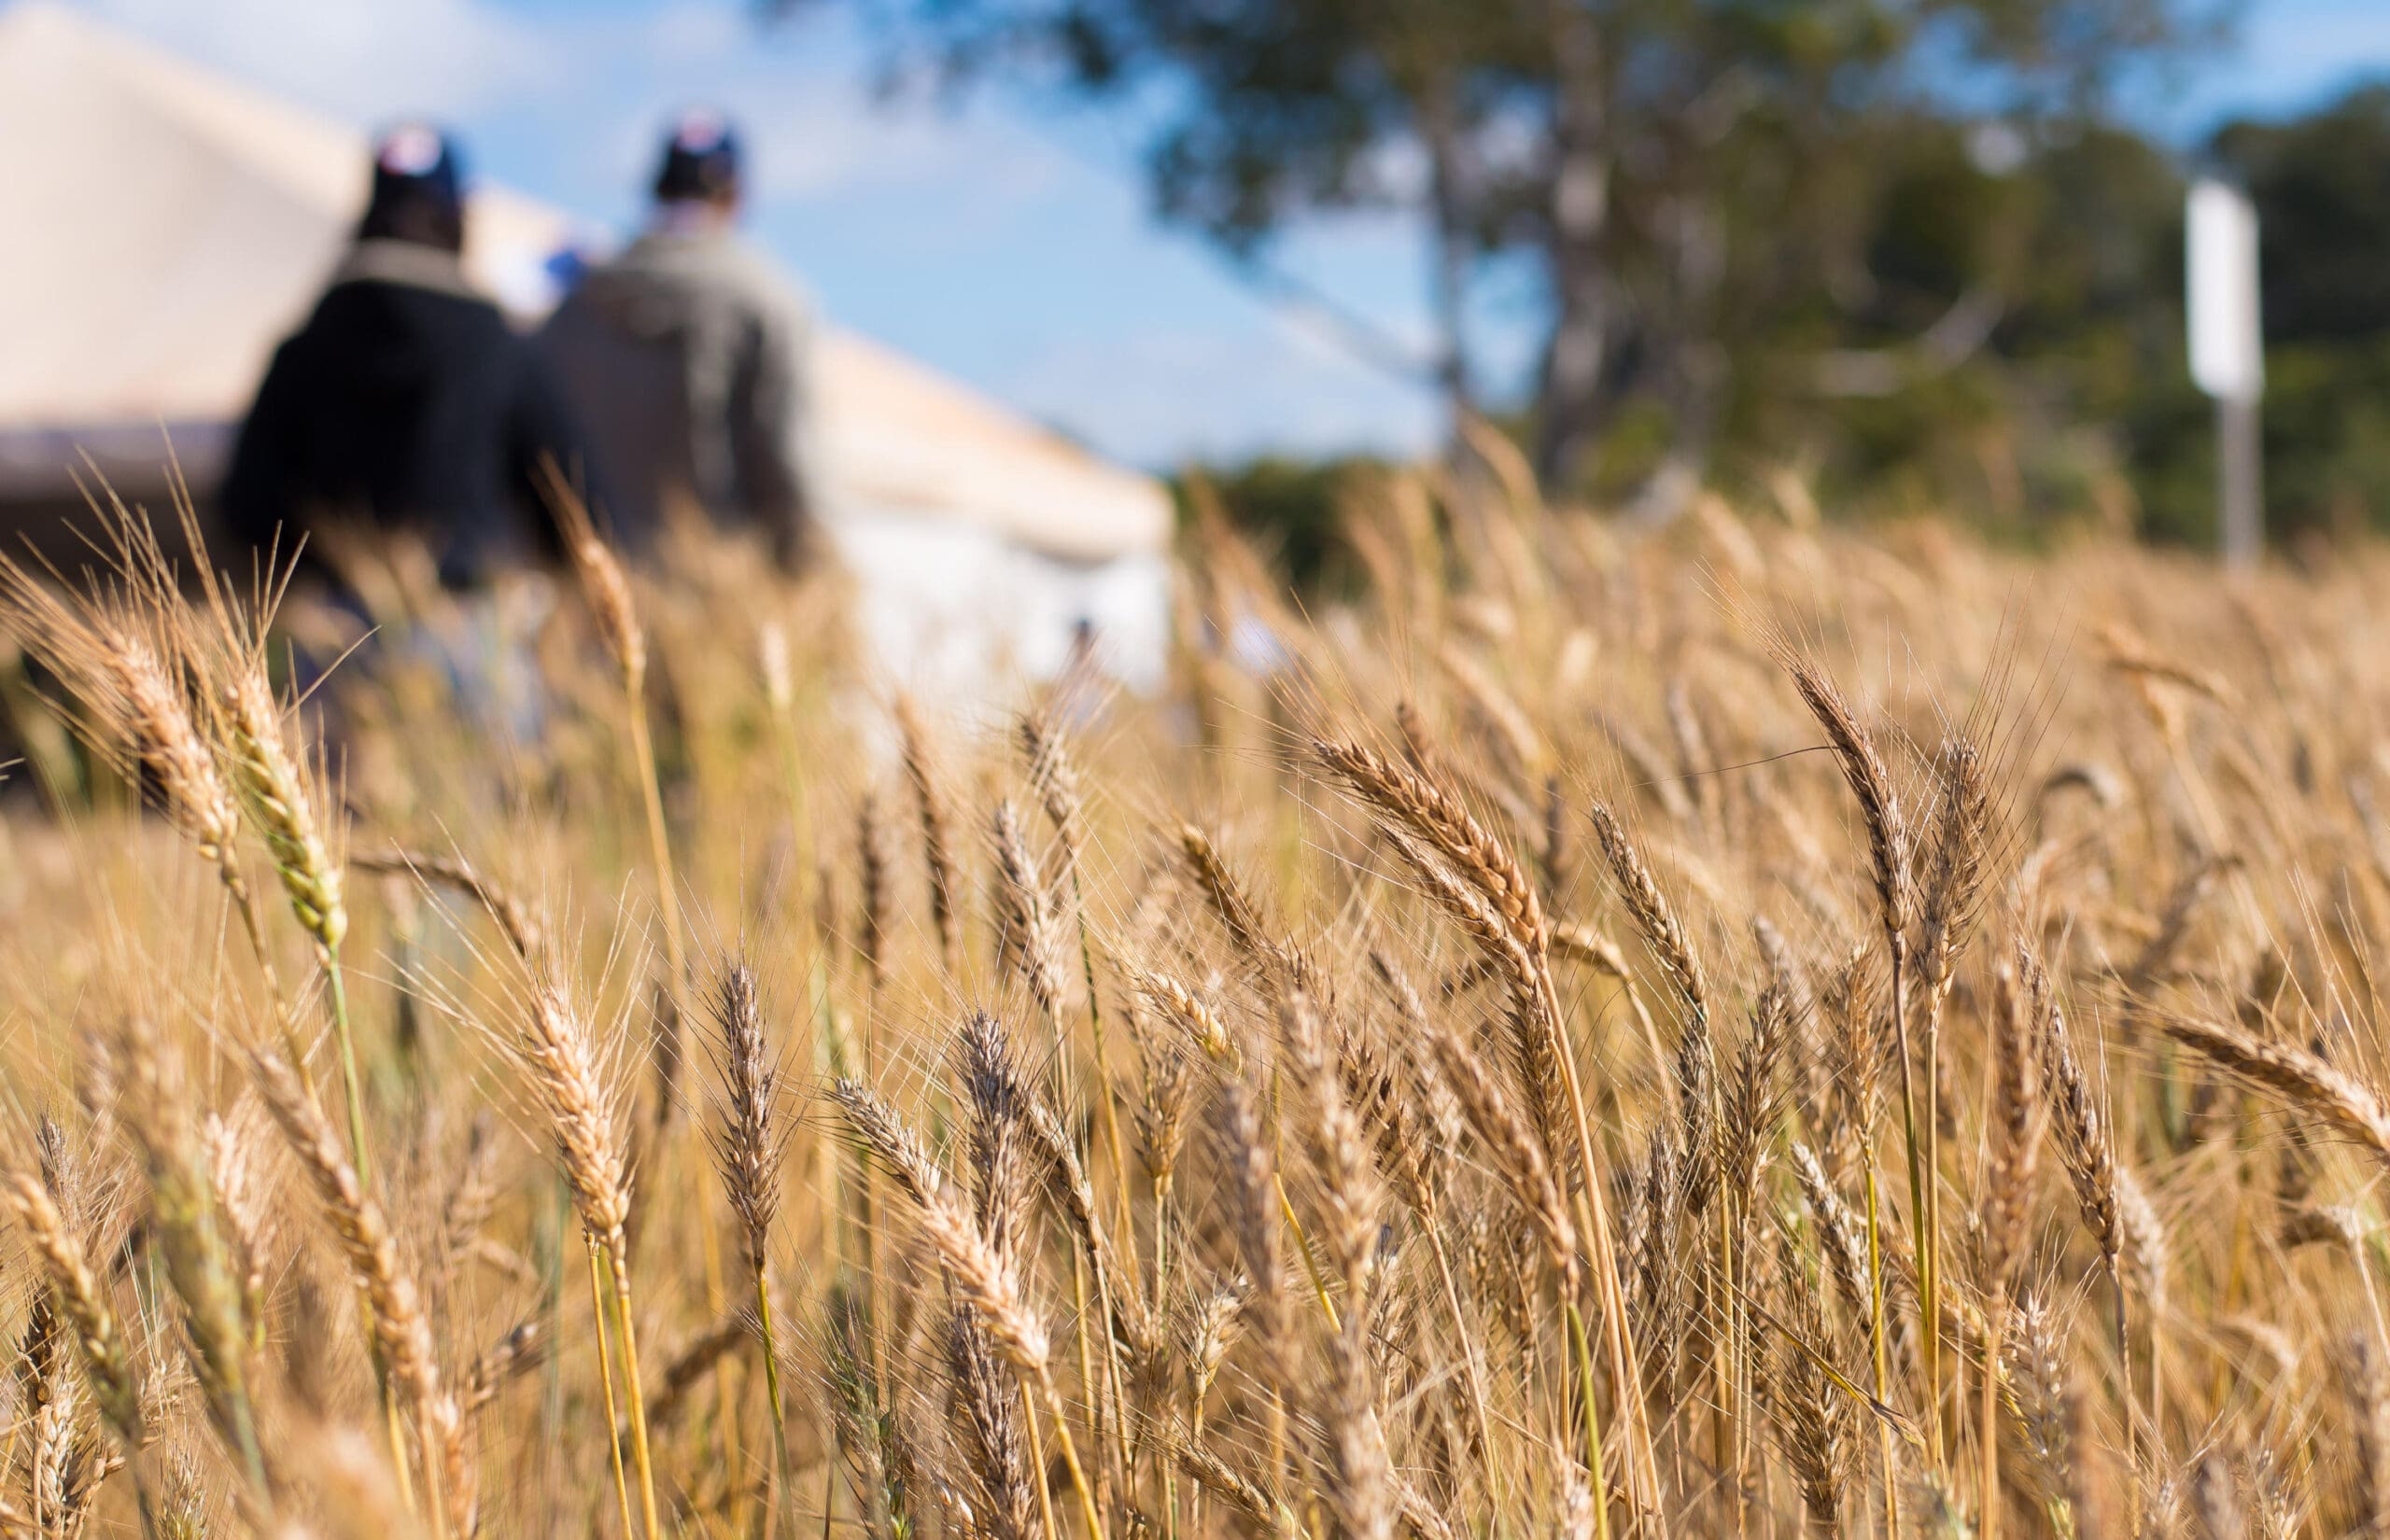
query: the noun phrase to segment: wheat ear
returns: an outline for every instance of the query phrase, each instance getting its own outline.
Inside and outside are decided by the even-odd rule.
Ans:
[[[429,1320],[414,1279],[400,1261],[394,1232],[344,1152],[339,1137],[288,1064],[271,1050],[250,1054],[251,1073],[268,1110],[313,1189],[369,1305],[373,1330],[388,1381],[414,1406],[420,1468],[429,1491],[435,1536],[454,1529],[461,1537],[471,1530],[471,1494],[460,1489],[459,1415],[454,1399],[443,1391]]]
[[[34,1175],[21,1171],[8,1174],[0,1193],[25,1230],[48,1277],[60,1311],[72,1326],[85,1375],[103,1420],[126,1450],[138,1449],[146,1436],[148,1421],[128,1341],[102,1281],[49,1190]]]
[[[1921,1324],[1929,1403],[1938,1403],[1940,1393],[1939,1249],[1929,1186],[1937,1180],[1932,1157],[1935,1130],[1930,1119],[1920,1126],[1913,1083],[1915,1072],[1909,1040],[1906,991],[1909,955],[1908,920],[1911,906],[1909,823],[1886,762],[1832,679],[1781,640],[1775,649],[1778,664],[1792,676],[1797,693],[1823,731],[1843,778],[1858,805],[1868,843],[1869,870],[1877,903],[1877,916],[1890,959],[1890,1008],[1899,1049],[1903,1124],[1917,1265],[1921,1281]],[[1929,1417],[1926,1429],[1932,1467],[1941,1468],[1941,1421]]]
[[[543,936],[529,909],[507,889],[460,856],[444,856],[393,847],[385,851],[350,854],[349,864],[356,871],[382,875],[407,875],[423,883],[454,889],[485,910],[518,959],[529,964],[539,959]]]
[[[753,973],[741,962],[724,969],[712,1001],[717,1059],[723,1084],[719,1127],[710,1132],[718,1169],[740,1225],[763,1354],[778,1479],[784,1503],[794,1503],[794,1469],[788,1454],[777,1324],[768,1277],[770,1230],[779,1207],[781,1135],[775,1127],[779,1071],[769,1055]]]
[[[2169,1035],[2242,1078],[2282,1094],[2356,1139],[2378,1157],[2390,1162],[2390,1109],[2369,1086],[2320,1056],[2301,1048],[2267,1042],[2235,1026],[2189,1018],[2176,1018],[2163,1024]]]
[[[341,867],[333,861],[317,818],[308,781],[285,739],[285,722],[259,657],[245,650],[229,649],[219,679],[219,748],[250,820],[263,838],[296,918],[314,940],[329,990],[339,1055],[350,1154],[361,1180],[371,1186],[372,1175],[357,1055],[339,951],[348,925]]]
[[[923,1232],[994,1347],[1020,1379],[1025,1392],[1033,1391],[1045,1402],[1091,1536],[1104,1533],[1099,1509],[1069,1430],[1066,1409],[1049,1370],[1049,1340],[1044,1325],[1024,1301],[1015,1271],[990,1243],[966,1206],[942,1179],[920,1171],[911,1182],[900,1178],[898,1187],[911,1200]],[[922,1146],[902,1119],[863,1088],[842,1083],[836,1090],[853,1132],[893,1169],[903,1169]]]
[[[950,973],[961,965],[963,949],[962,913],[962,885],[955,867],[952,821],[932,751],[930,735],[912,696],[899,692],[894,700],[893,714],[899,732],[903,768],[912,794],[928,878],[931,913],[943,963]]]
[[[621,1124],[619,1095],[604,1074],[591,1028],[556,980],[535,987],[514,1051],[547,1117],[567,1183],[592,1249],[593,1290],[601,1322],[600,1353],[603,1364],[603,1319],[611,1303],[639,1478],[642,1522],[649,1540],[661,1540],[633,1309],[627,1234],[631,1187]],[[611,1299],[598,1276],[601,1257],[611,1282]]]

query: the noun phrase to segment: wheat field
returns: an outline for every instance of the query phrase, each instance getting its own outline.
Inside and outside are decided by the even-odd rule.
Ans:
[[[1900,1535],[2310,1537],[2390,1533],[2390,1347],[2378,1179],[2390,1156],[2381,964],[2390,958],[2390,644],[2378,553],[2228,582],[2191,560],[2091,542],[2034,558],[1991,553],[1937,524],[1839,529],[1793,497],[1638,537],[1521,491],[1393,476],[1350,497],[1350,587],[1296,604],[1258,553],[1203,510],[1183,543],[1171,686],[1139,700],[1085,677],[988,698],[917,698],[843,642],[835,580],[780,585],[735,545],[686,539],[630,574],[583,521],[555,605],[460,610],[403,551],[340,553],[379,630],[302,699],[288,659],[341,652],[339,616],[168,560],[139,512],[96,516],[91,575],[6,570],[27,742],[0,828],[0,1533],[841,1536],[868,1540]],[[509,706],[445,671],[481,637],[481,674],[519,676]]]

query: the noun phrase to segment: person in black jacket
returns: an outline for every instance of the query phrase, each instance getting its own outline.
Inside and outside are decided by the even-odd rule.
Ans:
[[[543,357],[466,278],[461,264],[465,217],[457,150],[445,136],[411,124],[385,134],[376,147],[371,199],[355,241],[306,323],[277,349],[240,434],[220,497],[227,535],[255,553],[276,547],[287,560],[299,537],[333,523],[410,533],[426,541],[449,586],[479,586],[505,563],[559,550],[543,493],[543,466],[552,463],[577,484],[588,474],[588,455]]]

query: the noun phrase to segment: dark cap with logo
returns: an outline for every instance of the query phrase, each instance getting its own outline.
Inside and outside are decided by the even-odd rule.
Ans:
[[[361,238],[396,240],[454,251],[461,249],[464,238],[464,175],[456,142],[435,128],[420,122],[407,122],[387,130],[374,141],[371,196],[358,232]]]
[[[693,109],[679,116],[671,125],[654,184],[654,196],[664,202],[710,199],[737,194],[739,189],[741,158],[738,137],[725,117],[711,109]]]
[[[459,154],[454,141],[435,128],[418,121],[389,128],[375,143],[372,201],[376,204],[394,200],[417,201],[453,207],[461,206],[463,178]]]

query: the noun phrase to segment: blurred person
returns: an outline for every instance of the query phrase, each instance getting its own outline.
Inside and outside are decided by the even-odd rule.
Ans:
[[[240,433],[220,497],[227,535],[256,552],[277,545],[287,560],[298,537],[358,529],[416,539],[435,556],[442,583],[453,588],[482,587],[505,565],[561,552],[541,483],[548,463],[578,483],[589,474],[587,449],[542,356],[467,278],[461,260],[465,231],[462,172],[457,145],[434,129],[412,122],[390,131],[375,145],[371,196],[355,238],[306,322],[277,349]],[[305,566],[323,575],[321,555]]]
[[[793,279],[738,233],[745,184],[739,141],[721,114],[686,112],[671,125],[653,187],[654,209],[648,228],[614,259],[594,265],[548,322],[541,339],[601,451],[618,537],[634,550],[652,543],[675,510],[693,506],[717,525],[758,528],[783,571],[799,569],[814,548],[816,468],[809,448],[811,324],[808,306]]]

